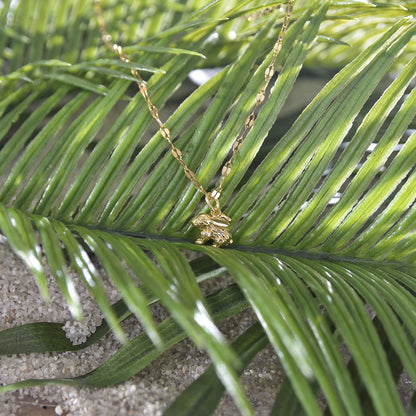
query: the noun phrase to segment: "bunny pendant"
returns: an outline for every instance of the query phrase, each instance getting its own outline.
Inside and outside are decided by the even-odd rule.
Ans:
[[[213,247],[219,247],[232,244],[233,242],[229,227],[232,219],[220,212],[213,211],[211,215],[207,214],[201,214],[195,217],[192,221],[192,223],[195,227],[200,229],[200,237],[194,242],[197,244],[205,244],[208,240],[213,240]]]

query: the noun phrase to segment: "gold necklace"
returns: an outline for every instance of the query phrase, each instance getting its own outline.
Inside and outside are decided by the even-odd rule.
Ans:
[[[158,125],[161,135],[170,145],[172,154],[182,167],[185,174],[199,192],[204,194],[206,203],[210,210],[210,214],[200,214],[192,220],[192,224],[200,230],[200,237],[196,240],[196,244],[203,244],[212,239],[214,248],[232,244],[233,240],[229,229],[232,219],[222,213],[219,200],[223,189],[224,181],[231,172],[232,163],[244,140],[254,123],[259,108],[265,100],[266,89],[274,73],[274,68],[277,57],[282,47],[284,37],[288,28],[293,9],[293,0],[288,0],[285,7],[285,14],[280,32],[273,48],[273,56],[265,71],[265,79],[262,87],[257,94],[252,109],[245,122],[241,133],[233,144],[231,158],[223,165],[219,182],[215,189],[210,192],[207,191],[196,177],[195,173],[189,168],[183,158],[182,153],[173,143],[170,130],[160,119],[158,110],[150,98],[146,84],[137,70],[132,67],[131,72],[148,107],[151,115]],[[116,53],[121,61],[128,63],[130,59],[123,51],[122,47],[112,41],[112,37],[108,32],[102,12],[101,0],[95,0],[95,9],[102,40],[112,52]]]

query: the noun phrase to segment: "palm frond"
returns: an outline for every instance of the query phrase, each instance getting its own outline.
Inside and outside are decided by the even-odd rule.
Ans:
[[[130,310],[142,322],[146,332],[125,345],[111,360],[82,378],[24,382],[0,387],[0,392],[33,385],[58,383],[95,386],[124,381],[186,335],[209,353],[214,365],[203,377],[213,388],[205,409],[215,409],[223,390],[219,382],[232,394],[243,414],[254,414],[237,378],[253,356],[270,341],[282,362],[289,381],[278,395],[272,414],[288,414],[282,391],[297,399],[290,411],[293,415],[301,407],[309,416],[323,413],[315,397],[322,391],[331,415],[363,415],[369,402],[377,415],[405,415],[396,387],[396,369],[405,369],[416,383],[413,342],[416,336],[414,194],[416,92],[409,89],[415,78],[414,39],[416,28],[411,6],[357,2],[299,2],[276,65],[281,70],[236,159],[224,190],[224,211],[233,218],[234,248],[218,249],[189,243],[195,235],[189,220],[203,209],[201,199],[171,155],[159,132],[149,134],[152,119],[140,94],[131,90],[130,66],[143,70],[153,102],[162,109],[192,69],[222,63],[223,69],[187,97],[166,121],[186,161],[207,189],[214,184],[262,84],[279,24],[266,8],[284,3],[279,1],[264,5],[257,2],[188,2],[158,9],[151,3],[106,1],[104,11],[111,34],[117,33],[137,62],[127,65],[117,61],[101,48],[90,2],[66,0],[57,5],[38,0],[29,8],[5,0],[0,11],[3,76],[0,80],[0,141],[0,231],[33,272],[43,297],[49,297],[43,262],[48,264],[74,316],[82,317],[82,307],[69,270],[76,270],[107,319],[100,336],[110,327],[123,342],[127,339],[120,324]],[[281,137],[273,138],[273,125],[278,121],[303,66],[314,64],[319,53],[335,67],[347,61]],[[249,306],[261,322],[230,346],[214,322]],[[59,329],[42,324],[0,333],[0,352],[6,355],[16,334],[32,331],[23,351],[32,352],[35,337],[50,337],[43,351],[53,350],[53,338],[61,348],[73,349],[61,341]],[[238,285],[205,299],[197,282],[220,275],[227,270]],[[196,401],[187,402],[191,394],[204,392],[199,379],[169,411],[191,413]],[[124,305],[111,306],[97,263],[118,289]],[[371,11],[377,18],[377,31],[360,44],[358,36],[365,29],[352,18],[368,19]],[[172,316],[157,326],[148,305],[158,299]],[[347,364],[339,351],[344,344],[352,357]],[[245,14],[264,10],[254,22],[244,19]],[[191,252],[199,256],[191,265],[186,255]],[[196,271],[205,267],[208,256],[211,260],[207,273]],[[392,68],[401,68],[394,78],[388,78]],[[322,35],[330,40],[322,51]],[[373,320],[367,312],[370,306],[377,319]],[[138,35],[141,43],[132,46]],[[333,58],[340,49],[344,55]]]

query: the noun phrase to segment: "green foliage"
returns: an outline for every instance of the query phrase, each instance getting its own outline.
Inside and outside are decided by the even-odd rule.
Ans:
[[[0,332],[0,354],[35,352],[75,350],[91,344],[111,330],[125,341],[120,322],[132,312],[142,323],[146,332],[124,345],[110,360],[87,375],[75,379],[33,380],[0,387],[0,391],[45,384],[102,386],[128,379],[185,336],[208,351],[214,365],[174,402],[166,414],[195,414],[194,406],[204,400],[206,414],[213,412],[226,388],[245,415],[254,413],[237,379],[252,358],[270,342],[286,370],[287,380],[277,393],[272,415],[323,414],[315,398],[321,392],[326,399],[328,414],[360,416],[369,408],[377,415],[404,415],[406,411],[396,390],[397,376],[404,369],[416,383],[415,353],[412,346],[416,337],[415,196],[416,177],[415,90],[410,89],[416,72],[414,2],[369,3],[358,1],[297,2],[290,27],[276,64],[280,73],[237,157],[223,192],[223,209],[232,219],[234,246],[225,250],[192,244],[195,234],[189,220],[204,208],[199,193],[193,188],[159,134],[145,135],[153,121],[139,92],[131,89],[130,67],[138,68],[145,78],[154,104],[162,108],[193,69],[220,66],[224,68],[180,103],[166,122],[184,158],[206,188],[213,186],[261,86],[281,20],[258,1],[108,1],[103,4],[109,30],[133,57],[133,64],[122,63],[102,47],[91,0],[33,1],[31,6],[5,0],[0,9],[0,45],[3,73],[0,79],[0,231],[32,271],[43,297],[49,298],[44,266],[46,260],[74,316],[82,317],[82,308],[68,270],[76,269],[107,320],[85,344],[75,347],[65,339],[59,325],[40,322]],[[278,121],[303,67],[318,73],[332,69],[333,77],[282,135],[275,138],[272,126]],[[249,307],[260,321],[229,346],[214,323]],[[198,282],[230,273],[236,284],[210,297],[203,297]],[[124,299],[111,307],[101,277],[91,258],[96,258]],[[172,315],[157,326],[148,305],[159,300]],[[342,344],[348,348],[352,359],[346,363],[340,351]],[[190,263],[189,253],[199,256]]]

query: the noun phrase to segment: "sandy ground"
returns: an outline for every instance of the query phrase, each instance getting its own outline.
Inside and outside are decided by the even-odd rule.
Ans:
[[[172,400],[207,367],[210,359],[187,340],[178,344],[133,378],[119,385],[99,389],[56,386],[33,388],[0,395],[0,416],[26,415],[35,416],[65,415],[72,416],[89,416],[160,415]],[[50,278],[51,301],[47,306],[40,296],[32,276],[20,259],[13,253],[7,245],[2,243],[0,247],[0,329],[6,329],[24,323],[41,321],[62,322],[69,338],[76,343],[83,342],[101,321],[100,311],[85,291],[80,291],[86,318],[82,323],[73,321],[55,284]],[[82,351],[77,352],[42,354],[16,355],[0,358],[0,383],[9,383],[27,378],[70,377],[83,374],[95,368],[116,352],[121,345],[112,335],[108,335],[94,345]],[[272,405],[275,393],[284,373],[275,355],[268,347],[256,359],[243,375],[242,382],[258,415],[267,415]],[[253,316],[245,311],[221,324],[220,328],[229,339],[233,339],[253,322]],[[239,415],[230,397],[226,395],[216,413],[217,416]],[[142,330],[135,319],[128,319],[123,325],[130,338],[136,335]],[[117,291],[108,284],[109,297],[113,302],[119,298]],[[163,319],[164,311],[156,306],[155,315]]]

